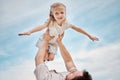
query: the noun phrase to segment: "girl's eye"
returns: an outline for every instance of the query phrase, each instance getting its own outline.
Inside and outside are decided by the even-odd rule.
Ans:
[[[64,14],[64,12],[61,12],[61,14]]]
[[[60,13],[55,13],[57,15]]]

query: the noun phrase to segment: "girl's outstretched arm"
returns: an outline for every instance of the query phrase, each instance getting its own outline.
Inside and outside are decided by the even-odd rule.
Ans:
[[[46,22],[45,24],[39,26],[32,29],[28,31],[17,34],[20,36],[26,35],[30,35],[32,33],[45,29],[47,26]]]
[[[98,41],[100,39],[96,37],[91,35],[82,29],[78,27],[73,25],[72,28],[74,30],[83,34],[87,36],[92,40],[94,41],[94,40]]]

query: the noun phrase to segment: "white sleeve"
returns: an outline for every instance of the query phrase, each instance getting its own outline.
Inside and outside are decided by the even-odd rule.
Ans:
[[[72,24],[68,22],[66,22],[64,28],[65,30],[71,28],[72,26]]]

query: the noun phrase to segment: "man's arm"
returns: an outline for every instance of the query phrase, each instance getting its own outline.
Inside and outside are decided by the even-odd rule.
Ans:
[[[46,48],[48,44],[48,41],[44,39],[42,43],[41,48],[39,48],[37,53],[35,57],[35,64],[36,66],[44,62],[44,58],[46,53]]]
[[[54,37],[50,37],[49,33],[48,29],[44,35],[44,39],[41,46],[40,45],[41,49],[40,47],[35,58],[35,62],[36,66],[44,62],[44,58],[46,53],[46,48],[48,44],[49,40],[50,40]]]
[[[76,69],[76,67],[73,61],[71,56],[67,50],[62,42],[61,43],[62,36],[59,36],[58,40],[56,41],[58,41],[58,45],[63,59],[65,64],[68,71],[70,71],[74,69]]]

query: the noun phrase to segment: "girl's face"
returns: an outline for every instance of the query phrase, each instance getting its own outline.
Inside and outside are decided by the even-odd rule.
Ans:
[[[61,6],[54,8],[54,10],[52,12],[53,15],[58,24],[61,25],[64,20],[65,20],[66,16],[65,8],[62,6]]]

